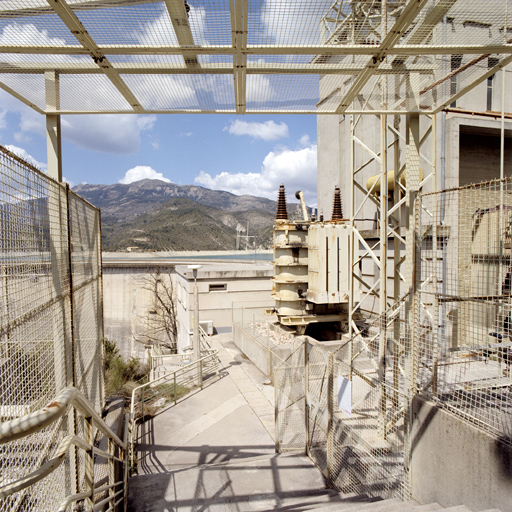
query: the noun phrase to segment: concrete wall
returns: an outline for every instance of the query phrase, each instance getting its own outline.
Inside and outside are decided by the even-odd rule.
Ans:
[[[146,289],[145,282],[157,268],[146,266],[113,266],[103,265],[103,272],[104,333],[107,338],[111,339],[117,343],[123,356],[144,357],[144,345],[134,340],[145,333],[145,321],[149,310],[154,304],[154,294]],[[160,272],[167,275],[171,275],[173,271],[173,266],[160,266]],[[132,333],[136,333],[135,338]]]
[[[147,289],[145,282],[158,268],[163,277],[173,281],[177,303],[178,331],[178,348],[182,349],[192,343],[190,336],[194,304],[194,285],[192,271],[185,265],[154,265],[146,266],[128,265],[116,266],[104,264],[103,269],[104,301],[104,320],[105,336],[116,341],[124,357],[144,357],[144,345],[135,339],[143,339],[148,327],[147,322],[149,311],[154,308],[154,293]],[[273,269],[271,264],[211,264],[205,263],[198,272],[198,278],[200,321],[209,320],[213,322],[214,329],[219,332],[227,332],[231,330],[231,311],[233,303],[248,302],[261,302],[261,306],[274,307],[274,302],[271,297]]]
[[[412,462],[411,473],[413,498],[424,504],[435,502],[447,507],[463,504],[475,511],[496,508],[506,512],[512,510],[510,498],[512,494],[512,448],[501,441],[493,438],[452,414],[440,409],[436,405],[417,396],[413,401],[412,448]]]
[[[214,330],[218,332],[230,332],[232,323],[232,305],[242,303],[260,303],[269,307],[273,307],[274,303],[271,297],[273,268],[271,264],[213,264],[202,266],[197,273],[197,281],[199,300],[199,322],[212,321]],[[186,266],[176,266],[176,272],[177,306],[179,330],[179,346],[180,350],[191,343],[192,321],[194,306],[194,281],[192,271]]]

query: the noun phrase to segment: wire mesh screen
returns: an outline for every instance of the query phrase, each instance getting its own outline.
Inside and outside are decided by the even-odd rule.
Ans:
[[[421,299],[417,343],[417,385],[420,390],[443,407],[460,415],[508,443],[512,443],[512,384],[510,366],[512,360],[511,281],[512,184],[509,180],[486,183],[423,196],[420,200],[418,231],[421,235]]]
[[[305,388],[305,352],[304,347],[300,346],[279,366],[274,371],[276,422],[276,449],[280,452],[292,451],[305,452],[306,448],[306,432],[305,413],[306,409]]]
[[[237,306],[232,310],[233,339],[238,348],[264,373],[272,379],[275,368],[285,361],[298,345],[302,346],[303,341],[296,339],[292,333],[283,329],[273,316],[262,316],[263,306]]]
[[[61,0],[52,3],[30,0],[0,1],[0,46],[3,52],[0,67],[0,86],[40,111],[60,113],[157,112],[315,113],[334,114],[379,111],[395,114],[411,112],[434,113],[449,105],[512,62],[509,50],[511,0],[425,0],[414,2],[404,0],[382,1],[356,0],[273,0],[233,1],[223,0],[165,1]],[[47,101],[45,73],[54,73],[56,87],[54,99]],[[468,108],[475,110],[476,96]],[[485,101],[485,91],[480,89],[481,101]]]
[[[98,341],[103,339],[103,314],[101,288],[100,212],[74,194],[70,193],[69,199],[71,253],[71,264],[73,284],[73,307],[74,351],[76,378],[75,384],[95,407],[100,411],[104,401],[103,393],[102,344]]]
[[[0,422],[21,416],[39,409],[51,402],[62,389],[76,383],[99,412],[103,405],[101,276],[99,234],[99,211],[68,192],[67,187],[55,182],[16,156],[0,146],[0,253]],[[55,456],[55,450],[64,437],[77,432],[72,414],[35,434],[0,447],[1,461],[0,486],[27,475]],[[75,459],[71,457],[66,459],[53,476],[51,487],[44,480],[28,490],[16,493],[0,503],[0,510],[54,510],[75,485]],[[74,203],[73,212],[70,216],[69,205]]]
[[[396,303],[386,314],[365,325],[361,331],[333,354],[332,429],[330,440],[330,479],[334,487],[345,493],[384,497],[410,497],[404,477],[404,429],[405,413],[404,376],[406,372],[406,358],[407,349],[405,323],[407,297]]]
[[[328,452],[327,448],[328,440],[328,425],[329,421],[328,406],[328,396],[329,382],[332,377],[328,363],[329,353],[321,348],[307,344],[306,346],[308,350],[306,368],[306,393],[308,452],[311,457],[322,471],[327,470],[328,464]]]

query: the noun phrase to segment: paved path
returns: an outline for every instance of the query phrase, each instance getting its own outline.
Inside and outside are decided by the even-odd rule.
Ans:
[[[131,478],[129,506],[133,511],[276,510],[304,510],[341,501],[339,495],[325,487],[323,476],[307,457],[299,455],[280,456],[275,453],[273,387],[265,384],[267,378],[231,343],[231,335],[222,335],[214,337],[214,346],[220,350],[221,376],[208,382],[203,390],[194,392],[175,406],[169,408],[141,426],[139,431],[138,476]]]

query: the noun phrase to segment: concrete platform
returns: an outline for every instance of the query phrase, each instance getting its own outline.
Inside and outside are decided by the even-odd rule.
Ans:
[[[267,378],[232,343],[230,334],[214,336],[214,347],[220,350],[221,376],[208,382],[203,390],[194,392],[176,405],[164,410],[154,418],[139,426],[138,463],[138,475],[131,478],[129,484],[129,511],[144,511],[235,510],[240,511],[265,510],[306,510],[341,502],[341,497],[335,492],[326,488],[323,476],[307,456],[275,454],[273,388],[265,384]]]

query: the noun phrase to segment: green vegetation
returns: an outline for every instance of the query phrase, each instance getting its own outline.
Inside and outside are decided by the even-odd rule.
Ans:
[[[188,199],[179,198],[171,200],[129,221],[122,221],[109,217],[102,217],[102,233],[103,249],[107,251],[116,251],[135,246],[144,251],[154,250],[158,251],[209,250],[234,250],[236,246],[237,224],[245,228],[249,222],[250,234],[256,237],[256,245],[266,248],[271,247],[274,213],[259,211],[228,212],[208,206],[201,205]]]
[[[272,243],[272,227],[275,215],[276,203],[268,199],[249,196],[236,196],[227,192],[210,190],[195,186],[181,186],[156,180],[143,180],[127,185],[120,184],[110,185],[79,185],[75,189],[80,195],[102,209],[102,231],[103,251],[123,251],[130,247],[137,247],[142,251],[231,250],[236,248],[237,231],[244,235],[249,223],[249,234],[253,237],[257,247],[268,248]]]
[[[185,395],[189,392],[190,388],[180,384],[177,384],[175,390],[174,383],[162,384],[158,386],[144,388],[139,394],[139,401],[135,403],[134,411],[135,421],[144,421],[154,416],[158,410],[174,402],[175,398],[177,399]]]
[[[144,382],[148,375],[149,371],[148,366],[137,359],[131,358],[127,360],[121,355],[115,342],[105,337],[104,341],[105,357],[104,361],[105,381],[105,396],[120,395],[127,397],[131,397],[132,389]]]

